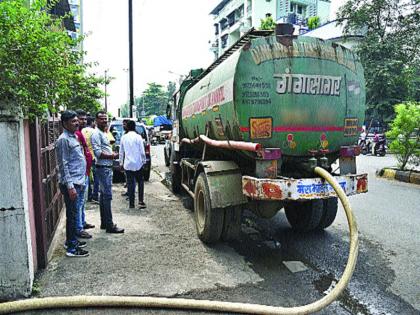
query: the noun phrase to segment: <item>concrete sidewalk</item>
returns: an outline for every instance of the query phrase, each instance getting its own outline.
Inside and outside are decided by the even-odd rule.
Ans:
[[[94,229],[88,230],[94,237],[87,241],[90,256],[85,258],[67,258],[63,247],[64,239],[64,225],[60,226],[53,256],[48,268],[39,275],[36,282],[40,297],[55,296],[90,295],[155,296],[173,297],[196,291],[204,291],[224,287],[229,288],[244,284],[252,284],[262,280],[234,250],[225,245],[218,245],[213,248],[203,245],[197,237],[191,212],[183,207],[181,200],[175,196],[160,182],[161,178],[153,171],[151,181],[145,184],[145,200],[148,209],[128,209],[128,202],[120,194],[125,191],[122,184],[115,184],[113,191],[114,196],[113,205],[114,222],[119,226],[125,228],[125,234],[109,234],[100,229],[99,206],[88,202],[86,214],[88,222],[95,225]],[[87,314],[85,310],[80,310],[80,314]]]

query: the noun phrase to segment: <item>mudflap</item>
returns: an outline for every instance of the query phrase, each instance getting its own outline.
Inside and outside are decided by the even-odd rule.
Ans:
[[[237,164],[231,161],[203,161],[198,163],[196,170],[195,179],[203,171],[206,175],[206,176],[210,192],[211,208],[224,208],[243,204],[247,203],[247,199],[242,190],[242,175]]]

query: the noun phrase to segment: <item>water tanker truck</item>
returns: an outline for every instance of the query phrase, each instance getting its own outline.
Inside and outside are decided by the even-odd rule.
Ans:
[[[314,173],[314,168],[319,166],[332,173],[347,196],[367,192],[367,174],[356,174],[356,157],[361,151],[356,145],[365,115],[365,84],[362,67],[358,58],[352,51],[335,43],[309,37],[297,37],[285,34],[284,27],[278,26],[279,32],[251,31],[246,34],[207,69],[192,70],[175,95],[172,116],[174,122],[170,161],[172,180],[172,191],[177,192],[184,188],[194,200],[194,216],[198,236],[205,244],[236,238],[240,232],[242,211],[247,208],[261,217],[270,218],[283,208],[292,228],[304,231],[324,229],[333,224],[337,211],[337,195],[330,185]],[[333,171],[332,167],[338,160],[338,168]]]

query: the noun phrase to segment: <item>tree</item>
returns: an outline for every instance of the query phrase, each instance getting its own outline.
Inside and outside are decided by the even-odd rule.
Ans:
[[[341,24],[345,24],[345,33],[349,34],[353,31],[362,29],[366,30],[366,37],[356,49],[364,67],[367,91],[367,119],[378,118],[386,122],[390,121],[394,116],[393,106],[404,101],[419,101],[420,93],[419,75],[420,71],[420,17],[418,1],[396,0],[349,0],[340,10],[338,17]]]
[[[78,40],[73,40],[61,26],[62,20],[58,18],[53,18],[45,9],[47,5],[47,0],[34,0],[29,6],[26,0],[5,0],[0,2],[0,71],[1,75],[0,84],[0,107],[6,108],[14,114],[26,116],[30,118],[39,117],[45,117],[48,112],[56,112],[59,108],[76,107],[76,101],[87,108],[95,105],[94,99],[98,94],[96,80],[91,76],[86,75],[87,65],[80,63],[83,52],[78,49]]]
[[[320,18],[317,16],[311,16],[313,17],[309,17],[308,22],[308,27],[311,31],[312,30],[320,26]]]
[[[171,81],[169,81],[167,87],[167,101],[168,103],[172,101],[173,96],[176,91],[176,83]]]
[[[104,94],[99,86],[103,85],[105,78],[99,77],[92,75],[87,75],[82,72],[73,78],[70,87],[73,93],[69,101],[67,108],[75,110],[78,109],[82,109],[89,113],[93,114],[100,110],[102,106],[98,100],[103,98]]]
[[[129,117],[129,107],[128,103],[123,104],[120,108],[120,116],[123,117]]]
[[[275,22],[272,17],[271,14],[266,14],[266,18],[265,19],[261,19],[261,23],[260,28],[262,30],[274,30],[276,26]]]
[[[141,108],[137,108],[139,117],[144,104],[144,108],[147,115],[162,115],[165,113],[167,102],[167,92],[165,92],[162,85],[152,82],[153,83],[148,83],[148,87],[146,89],[142,94],[140,100],[140,104],[142,104]]]
[[[167,104],[172,102],[172,97],[176,90],[176,82],[169,81],[165,91],[162,85],[158,84],[154,82],[148,84],[148,86],[141,96],[135,99],[135,104],[137,104],[137,116],[141,118],[141,114],[144,104],[145,116],[156,115],[164,115],[166,112]],[[120,113],[122,117],[128,117],[128,104],[123,104],[120,108]]]
[[[401,170],[404,170],[408,162],[415,160],[420,158],[420,102],[409,102],[404,104],[399,104],[395,106],[396,117],[391,124],[391,130],[387,132],[387,136],[395,139],[390,143],[390,149],[396,153]]]

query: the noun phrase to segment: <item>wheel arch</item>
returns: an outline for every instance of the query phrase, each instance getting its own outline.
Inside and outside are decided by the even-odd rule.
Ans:
[[[238,165],[232,161],[199,161],[197,164],[194,176],[194,185],[200,173],[205,173],[210,192],[212,208],[226,208],[226,207],[239,205],[247,203],[247,198],[243,195],[242,188],[242,174]]]

